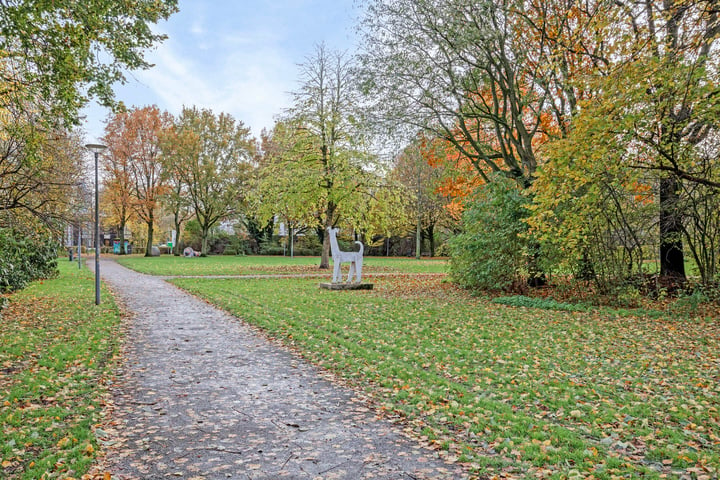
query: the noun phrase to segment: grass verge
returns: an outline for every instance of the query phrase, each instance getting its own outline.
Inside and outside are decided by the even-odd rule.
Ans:
[[[0,479],[44,479],[81,477],[93,462],[98,445],[94,428],[100,418],[104,380],[117,349],[120,336],[120,312],[106,291],[101,306],[95,306],[93,273],[85,268],[78,270],[77,264],[60,261],[60,277],[31,284],[28,288],[9,296],[7,306],[2,312],[0,336],[0,464]]]
[[[331,276],[330,270],[319,270],[320,257],[244,256],[217,256],[188,258],[165,255],[158,257],[145,257],[138,255],[113,257],[121,264],[142,273],[165,276],[218,275],[261,275],[284,274],[317,274]],[[382,273],[446,273],[447,261],[443,259],[425,259],[419,260],[407,258],[387,257],[364,257],[363,274]],[[345,264],[343,270],[346,275],[348,268]]]
[[[357,387],[365,390],[388,415],[400,415],[422,439],[435,443],[450,461],[464,462],[479,474],[507,478],[649,478],[682,477],[702,479],[717,478],[720,461],[720,320],[654,319],[604,311],[565,312],[531,308],[512,308],[469,296],[438,279],[398,275],[375,278],[375,291],[338,292],[318,289],[318,279],[176,279],[174,283],[224,308],[297,349],[313,362],[336,372]]]

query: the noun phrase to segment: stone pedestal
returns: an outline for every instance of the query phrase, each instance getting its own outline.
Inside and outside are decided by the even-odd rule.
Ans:
[[[372,290],[374,284],[366,283],[320,283],[320,288],[331,290]]]

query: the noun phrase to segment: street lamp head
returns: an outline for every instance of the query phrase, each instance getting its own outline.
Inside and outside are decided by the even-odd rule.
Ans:
[[[100,153],[107,148],[107,146],[100,144],[86,144],[85,147],[89,150],[94,153]]]

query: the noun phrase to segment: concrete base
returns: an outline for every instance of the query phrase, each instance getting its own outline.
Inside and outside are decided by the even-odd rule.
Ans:
[[[374,284],[366,283],[319,283],[320,288],[331,290],[372,290]]]

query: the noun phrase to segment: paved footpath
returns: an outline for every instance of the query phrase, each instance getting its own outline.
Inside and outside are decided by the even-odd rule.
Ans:
[[[132,315],[123,365],[113,388],[117,437],[108,443],[107,467],[115,479],[164,479],[168,478],[205,479],[467,479],[461,467],[443,463],[436,454],[402,435],[398,426],[380,418],[351,392],[332,383],[313,366],[265,339],[242,321],[180,290],[161,279],[136,273],[106,259],[101,262],[101,276]]]

